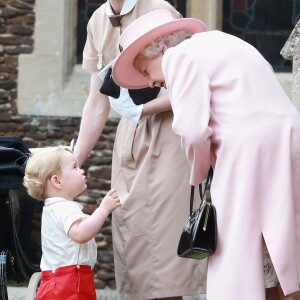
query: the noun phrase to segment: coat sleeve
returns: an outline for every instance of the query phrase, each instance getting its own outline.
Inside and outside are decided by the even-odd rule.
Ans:
[[[97,67],[98,59],[96,45],[95,47],[94,33],[93,29],[94,29],[95,18],[95,14],[94,13],[90,19],[89,19],[87,27],[87,36],[83,52],[83,54],[82,69],[83,69],[89,72],[95,72],[99,71]]]
[[[211,143],[210,138],[212,134],[212,129],[209,125],[210,115],[210,99],[211,95],[210,82],[208,77],[199,64],[185,53],[176,51],[176,47],[167,50],[163,59],[163,70],[167,87],[169,92],[172,108],[174,115],[172,126],[173,131],[181,137],[181,144],[191,167],[190,184],[197,185],[206,179],[209,168],[211,164]]]

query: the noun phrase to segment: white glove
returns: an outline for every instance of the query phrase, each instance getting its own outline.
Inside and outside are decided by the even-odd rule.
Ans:
[[[120,88],[120,94],[119,98],[117,98],[109,97],[110,104],[112,109],[116,112],[122,116],[126,117],[136,122],[137,123],[139,123],[144,104],[138,105],[135,104],[129,95],[128,90],[123,88]]]

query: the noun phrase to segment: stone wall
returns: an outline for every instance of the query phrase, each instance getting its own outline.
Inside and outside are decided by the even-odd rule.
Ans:
[[[29,148],[33,148],[62,143],[68,145],[72,139],[77,136],[81,118],[55,117],[48,117],[25,115],[19,115],[17,107],[18,95],[18,58],[19,54],[33,53],[34,49],[34,30],[35,14],[34,12],[35,0],[0,0],[0,136],[7,136],[14,135],[22,137]],[[88,213],[92,213],[99,204],[103,197],[110,188],[111,163],[112,151],[118,119],[110,119],[107,124],[102,135],[95,148],[86,162],[83,167],[87,175],[88,184],[88,188],[85,193],[78,197],[78,201],[82,203],[84,207],[84,212]],[[111,223],[109,218],[99,233],[96,237],[98,249],[98,261],[95,267],[95,282],[97,288],[115,287],[113,256],[112,250]]]

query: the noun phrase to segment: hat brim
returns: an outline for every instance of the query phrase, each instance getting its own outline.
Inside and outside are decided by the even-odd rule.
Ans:
[[[207,31],[206,25],[201,21],[197,19],[191,18],[180,18],[157,27],[146,33],[132,43],[125,49],[123,51],[116,60],[113,69],[112,75],[115,82],[122,87],[129,89],[137,89],[144,88],[149,86],[149,80],[145,77],[139,73],[139,72],[134,66],[134,60],[139,53],[152,42],[159,37],[179,30],[187,30],[193,33],[197,33]]]

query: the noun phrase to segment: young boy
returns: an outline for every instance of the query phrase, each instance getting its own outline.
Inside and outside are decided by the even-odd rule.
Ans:
[[[29,195],[38,200],[44,200],[41,228],[42,250],[42,257],[40,266],[42,271],[41,283],[35,299],[96,299],[96,295],[92,270],[97,258],[97,251],[94,237],[100,229],[110,213],[120,206],[120,201],[113,188],[109,191],[93,214],[89,216],[82,212],[82,205],[72,200],[87,188],[84,171],[78,167],[77,162],[71,150],[64,146],[55,146],[37,150],[27,161],[25,172],[24,183]]]

